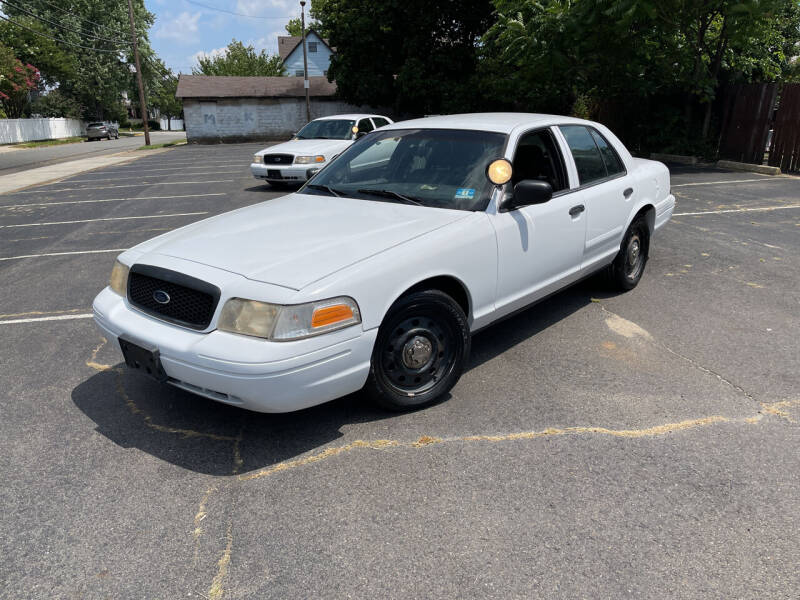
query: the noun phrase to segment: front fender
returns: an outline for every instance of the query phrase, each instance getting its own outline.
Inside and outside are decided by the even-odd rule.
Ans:
[[[368,330],[379,326],[390,307],[405,291],[421,282],[434,277],[448,276],[461,283],[468,295],[470,307],[468,318],[472,330],[478,328],[492,314],[496,289],[497,247],[494,231],[485,213],[477,212],[466,218],[394,247],[316,282],[300,292],[307,299],[317,299],[345,295],[355,298],[361,311],[363,328]]]

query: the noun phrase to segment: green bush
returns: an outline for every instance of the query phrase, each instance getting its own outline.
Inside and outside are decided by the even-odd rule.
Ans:
[[[149,129],[152,131],[160,131],[160,122],[149,118],[148,123]]]

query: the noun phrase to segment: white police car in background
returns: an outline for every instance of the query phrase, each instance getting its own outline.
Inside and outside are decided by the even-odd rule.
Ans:
[[[291,141],[272,146],[254,154],[251,171],[255,178],[265,180],[273,185],[298,184],[304,182],[312,175],[348,147],[358,138],[378,128],[393,123],[388,117],[370,114],[344,114],[320,118],[310,122],[299,131]]]

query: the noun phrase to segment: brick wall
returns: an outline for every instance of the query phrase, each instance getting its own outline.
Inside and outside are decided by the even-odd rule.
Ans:
[[[272,140],[285,140],[306,124],[305,98],[272,98],[254,99],[223,99],[212,101],[184,99],[184,121],[188,142],[209,143]],[[369,109],[359,108],[339,101],[314,98],[311,101],[311,113],[312,119],[335,114],[357,112],[373,112]]]

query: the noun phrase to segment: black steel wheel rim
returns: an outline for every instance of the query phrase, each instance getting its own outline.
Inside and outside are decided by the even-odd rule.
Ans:
[[[432,389],[450,373],[456,361],[458,346],[458,336],[451,324],[440,322],[431,315],[401,317],[388,331],[380,350],[379,365],[386,383],[401,394],[412,396],[426,393]]]
[[[645,241],[640,231],[635,230],[629,238],[625,250],[625,274],[628,279],[635,280],[640,276],[644,267],[645,255]]]

